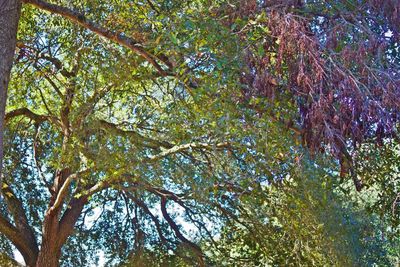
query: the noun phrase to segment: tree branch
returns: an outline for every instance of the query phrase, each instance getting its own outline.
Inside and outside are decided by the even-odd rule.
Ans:
[[[65,243],[67,239],[72,233],[75,226],[76,222],[79,218],[86,203],[88,198],[85,196],[78,198],[73,197],[68,204],[68,207],[60,220],[59,225],[59,230],[57,243],[61,246]]]
[[[50,56],[40,52],[33,48],[28,46],[21,42],[17,42],[16,46],[23,51],[25,56],[33,61],[34,64],[37,64],[39,59],[42,59],[47,61],[51,63],[56,69],[58,71],[66,78],[68,78],[72,77],[76,75],[76,71],[68,71],[63,65],[62,61],[57,58]],[[39,70],[39,65],[38,68]]]
[[[98,90],[96,89],[93,95],[84,103],[77,109],[77,116],[73,123],[75,128],[80,128],[83,122],[89,115],[93,110],[97,104],[107,93],[111,91],[112,88],[117,84],[113,83],[112,83]]]
[[[169,71],[164,70],[161,65],[156,61],[160,59],[146,51],[143,47],[141,43],[120,33],[107,29],[96,23],[87,19],[84,14],[78,12],[65,7],[53,4],[40,0],[23,0],[24,3],[32,5],[36,7],[50,12],[56,14],[60,15],[105,38],[117,43],[127,48],[141,56],[147,60],[150,64],[154,66],[159,73],[163,76],[173,76],[173,74]]]
[[[68,191],[70,183],[80,175],[87,172],[89,170],[83,170],[83,171],[76,173],[72,174],[68,176],[58,192],[57,196],[53,205],[49,209],[50,214],[58,210],[58,209],[62,204],[65,197]]]
[[[54,123],[59,124],[59,123],[56,117],[45,115],[40,115],[33,112],[27,108],[21,108],[8,112],[5,116],[5,121],[6,123],[12,119],[13,118],[20,116],[24,116],[34,121],[38,124],[40,124],[44,122],[45,121],[50,121]]]
[[[161,197],[161,211],[164,218],[168,223],[173,230],[175,234],[180,240],[188,245],[194,252],[197,256],[199,261],[200,266],[205,266],[204,260],[203,257],[203,253],[200,247],[196,244],[187,239],[180,231],[178,226],[174,221],[169,215],[166,208],[167,200],[167,198],[163,197]]]
[[[9,186],[5,183],[3,183],[2,190],[3,195],[10,213],[13,217],[15,224],[15,226],[8,222],[5,218],[0,216],[0,232],[4,234],[17,248],[20,251],[24,258],[26,263],[30,265],[35,262],[38,254],[38,247],[34,233],[33,229],[30,226],[21,202],[15,195]]]
[[[24,255],[21,250],[21,255],[22,253],[27,264],[29,260],[36,260],[39,251],[35,234],[32,228],[29,224],[26,214],[21,201],[17,198],[11,188],[5,183],[3,183],[2,190],[3,195],[5,200],[7,204],[8,209],[14,220],[15,226],[18,231],[24,238],[24,242],[30,249],[27,254],[26,251]]]
[[[199,143],[193,142],[195,143],[191,143],[180,145],[175,146],[160,153],[156,155],[151,156],[147,159],[144,161],[154,161],[167,156],[170,155],[178,153],[189,149],[204,149],[208,150],[217,149],[222,149],[230,147],[228,142],[224,142],[215,144],[203,143]]]
[[[162,232],[161,225],[158,219],[150,210],[146,204],[146,203],[132,195],[130,192],[126,192],[126,194],[128,197],[130,199],[137,205],[147,214],[148,214],[154,223],[156,227],[158,234],[160,237],[161,240],[165,245],[167,240],[165,237]]]
[[[150,147],[148,148],[158,149],[162,147],[171,148],[173,147],[173,145],[165,141],[161,141],[148,137],[144,136],[138,132],[133,130],[125,130],[121,129],[115,124],[108,122],[104,120],[99,120],[98,122],[102,128],[110,132],[123,136],[129,136],[134,138],[133,141],[134,141],[136,145],[140,145]]]
[[[28,263],[29,261],[34,262],[37,256],[34,251],[29,245],[22,233],[5,218],[1,215],[0,216],[0,232],[10,240],[21,253],[23,256],[26,262]],[[33,259],[31,260],[28,259]]]
[[[84,192],[84,196],[89,197],[96,193],[105,189],[109,187],[109,183],[107,181],[103,180],[94,185]]]

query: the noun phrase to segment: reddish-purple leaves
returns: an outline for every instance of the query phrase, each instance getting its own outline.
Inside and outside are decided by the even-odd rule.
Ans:
[[[372,30],[373,25],[358,14],[340,14],[321,17],[326,23],[315,24],[315,16],[269,8],[261,11],[267,14],[262,26],[270,32],[262,41],[264,54],[261,58],[254,45],[248,45],[244,53],[246,67],[241,78],[244,100],[253,97],[264,97],[272,101],[280,94],[289,94],[298,107],[298,124],[301,128],[304,142],[313,153],[327,149],[342,162],[351,162],[350,150],[365,142],[373,142],[379,146],[383,144],[385,138],[397,138],[397,130],[400,117],[400,70],[386,53],[388,49],[388,41],[378,32]],[[387,19],[390,23],[397,23],[399,6],[392,1],[386,1],[380,10],[376,2],[371,0],[371,5],[366,7],[370,9],[367,13],[385,15],[390,6],[394,10]],[[240,36],[244,41],[248,33],[240,32]],[[341,170],[349,170],[352,164],[348,163],[349,167]]]

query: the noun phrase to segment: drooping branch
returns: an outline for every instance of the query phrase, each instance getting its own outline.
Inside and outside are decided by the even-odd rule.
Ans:
[[[204,260],[203,257],[203,253],[200,247],[196,244],[186,238],[181,232],[178,226],[170,216],[167,211],[166,204],[167,206],[167,198],[163,197],[161,197],[161,211],[164,218],[168,223],[173,230],[175,234],[179,239],[190,247],[194,252],[197,256],[199,261],[200,266],[205,266]]]
[[[159,197],[168,199],[173,201],[183,208],[185,209],[186,214],[191,222],[197,224],[197,227],[202,228],[206,233],[213,244],[216,245],[216,244],[212,235],[203,222],[201,222],[193,217],[195,213],[191,208],[186,205],[183,198],[184,196],[183,194],[179,195],[165,189],[154,187],[149,186],[151,185],[146,185],[145,187],[147,191],[159,196]]]
[[[134,196],[129,192],[127,192],[126,195],[147,214],[148,214],[154,223],[156,227],[158,234],[162,242],[165,244],[167,240],[163,234],[161,227],[161,225],[158,219],[150,210],[146,204],[146,203]]]
[[[293,132],[313,154],[327,152],[341,162],[341,174],[352,177],[357,190],[362,190],[362,182],[357,176],[352,157],[346,152],[356,150],[361,144],[373,141],[379,145],[387,138],[398,139],[399,104],[396,97],[399,93],[399,75],[398,66],[392,63],[389,56],[385,54],[390,44],[380,34],[373,31],[373,22],[367,22],[363,16],[365,13],[374,14],[374,8],[365,7],[356,12],[342,11],[352,17],[343,16],[339,7],[317,26],[318,34],[307,14],[314,18],[319,14],[309,14],[305,8],[304,14],[298,15],[292,12],[282,11],[277,12],[276,7],[272,7],[264,11],[268,14],[268,19],[260,24],[271,30],[271,34],[263,44],[266,52],[260,57],[253,48],[246,49],[244,60],[247,64],[247,69],[241,79],[246,85],[243,89],[243,98],[247,101],[253,96],[267,99],[273,103],[287,92],[297,107],[297,114],[288,121],[281,119],[287,116],[277,116],[282,110],[272,112],[270,118]],[[262,101],[251,107],[261,113],[270,113],[271,106]],[[350,30],[361,33],[350,40],[342,39]],[[267,1],[274,5],[281,1]],[[320,37],[327,35],[322,43]],[[244,38],[243,33],[238,33],[240,38]],[[365,42],[364,35],[368,36]]]
[[[24,3],[29,4],[52,13],[60,15],[103,37],[119,44],[131,50],[146,59],[150,64],[154,66],[157,71],[163,76],[169,76],[174,74],[171,71],[162,69],[164,68],[156,61],[161,60],[144,49],[141,43],[120,33],[107,29],[100,25],[94,22],[87,19],[84,14],[77,12],[79,11],[74,10],[61,6],[53,4],[40,0],[23,0]]]
[[[166,206],[168,201],[171,200],[177,203],[186,209],[188,209],[181,198],[182,195],[174,193],[168,190],[161,188],[155,187],[150,184],[143,182],[136,182],[134,186],[128,187],[119,187],[119,189],[124,191],[130,199],[136,203],[144,212],[148,214],[156,225],[156,227],[162,241],[166,241],[162,234],[161,226],[158,219],[153,215],[145,203],[131,194],[129,193],[138,188],[141,188],[161,198],[161,211],[164,218],[170,226],[174,232],[177,238],[185,244],[189,246],[197,256],[199,261],[200,266],[204,266],[204,256],[200,247],[196,244],[189,240],[183,235],[178,226],[168,213]]]

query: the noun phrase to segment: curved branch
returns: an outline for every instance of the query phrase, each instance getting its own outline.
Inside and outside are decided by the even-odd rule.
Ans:
[[[34,121],[38,124],[40,124],[44,122],[45,121],[50,121],[58,124],[58,122],[57,118],[50,116],[37,114],[31,111],[30,109],[26,108],[21,108],[8,112],[5,116],[5,121],[6,123],[12,119],[13,118],[21,116],[24,116]]]
[[[9,211],[13,217],[16,227],[25,237],[27,241],[32,247],[36,247],[35,250],[37,250],[37,245],[36,240],[33,229],[30,226],[24,209],[22,203],[15,195],[11,188],[5,183],[3,183],[2,190],[3,195],[8,207]]]
[[[23,256],[27,264],[30,265],[35,262],[39,251],[35,235],[33,230],[29,224],[28,220],[26,216],[25,211],[21,202],[15,195],[11,188],[5,183],[3,183],[2,190],[3,195],[6,202],[9,212],[12,216],[15,223],[15,226],[10,223],[3,217],[0,218],[0,232],[2,233],[16,246]]]
[[[141,43],[120,33],[107,29],[96,23],[87,19],[84,14],[78,12],[69,8],[53,4],[40,0],[23,0],[24,3],[32,5],[43,10],[49,11],[49,12],[60,15],[68,19],[73,22],[78,24],[87,29],[105,38],[115,42],[127,48],[141,56],[147,60],[150,64],[154,66],[157,71],[163,76],[173,76],[173,74],[169,71],[164,70],[161,65],[156,61],[160,59],[146,51],[143,47]]]
[[[161,225],[158,219],[150,210],[146,204],[146,203],[139,199],[134,196],[128,192],[126,192],[126,194],[128,197],[130,199],[138,206],[147,214],[148,214],[154,223],[156,227],[158,233],[162,242],[165,244],[167,240],[163,234],[162,232]]]
[[[164,197],[161,197],[161,211],[164,218],[168,223],[173,230],[175,234],[180,240],[188,245],[193,251],[197,256],[199,261],[200,266],[205,266],[203,255],[203,253],[200,247],[196,244],[186,238],[180,231],[178,226],[170,216],[167,211],[166,206],[168,200]]]
[[[88,170],[85,170],[69,175],[64,182],[59,190],[53,205],[49,209],[50,214],[56,212],[63,203],[69,188],[69,186],[73,180],[77,179],[79,175],[81,175],[87,172],[88,172]]]
[[[0,215],[0,232],[10,240],[21,253],[27,263],[31,262],[35,262],[36,256],[37,258],[37,253],[29,246],[28,242],[26,242],[25,238],[20,231],[7,220],[7,219]]]

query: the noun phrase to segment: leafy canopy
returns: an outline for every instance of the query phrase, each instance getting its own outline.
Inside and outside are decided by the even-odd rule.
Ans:
[[[24,1],[18,34],[17,51],[7,103],[3,198],[0,206],[3,217],[17,224],[16,207],[23,207],[27,222],[38,241],[45,245],[55,235],[45,227],[54,217],[61,230],[57,234],[61,266],[86,266],[99,264],[99,251],[103,253],[108,265],[135,264],[183,266],[204,265],[231,266],[240,262],[256,266],[273,265],[391,265],[398,254],[399,239],[379,238],[378,234],[394,234],[398,228],[398,104],[395,100],[399,93],[398,15],[386,13],[393,1],[387,1],[379,7],[375,1],[290,1],[279,3],[268,1],[88,1],[56,1],[53,3]],[[363,205],[348,184],[349,175],[357,189],[378,195]],[[13,247],[5,234],[0,244],[4,254],[12,255]]]

